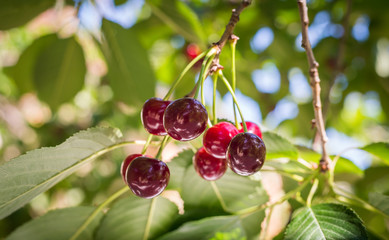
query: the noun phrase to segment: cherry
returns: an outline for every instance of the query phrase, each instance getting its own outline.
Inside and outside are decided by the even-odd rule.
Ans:
[[[138,157],[143,156],[142,154],[132,154],[128,156],[123,160],[123,161],[121,165],[121,174],[124,181],[125,182],[127,183],[126,180],[125,176],[126,172],[127,169],[132,160],[133,160]]]
[[[167,165],[163,162],[156,159],[143,156],[140,156],[131,161],[130,165],[127,169],[125,177],[128,185],[134,194],[140,197],[145,198],[152,198],[160,194],[166,187],[169,181],[170,176],[170,172]]]
[[[231,169],[236,173],[240,175],[245,176],[251,175],[260,170],[265,161],[266,149],[265,145],[262,139],[258,136],[252,133],[238,133],[231,141],[227,151],[227,161]]]
[[[167,133],[173,138],[180,141],[187,141],[192,140],[198,137],[205,130],[208,118],[208,115],[206,109],[200,102],[193,98],[186,97],[174,101],[168,105],[165,111],[163,121],[164,127]]]
[[[249,130],[246,132],[252,133],[258,136],[262,139],[262,133],[258,125],[252,122],[246,121],[247,130]],[[240,123],[241,127],[239,130],[240,133],[244,132],[243,123]]]
[[[165,101],[159,98],[149,98],[145,103],[142,108],[141,117],[144,128],[150,133],[154,135],[162,136],[167,134],[163,126],[163,115],[166,108],[170,103],[172,101]]]
[[[238,129],[232,124],[228,122],[221,122],[216,124],[207,130],[204,135],[203,139],[203,143],[204,147],[207,152],[215,157],[220,158],[226,158],[226,152],[229,144],[232,138],[239,133]]]
[[[192,60],[198,56],[201,52],[201,51],[198,45],[193,43],[189,44],[186,48],[186,54],[190,60]]]
[[[226,159],[218,158],[213,157],[213,156],[206,152],[204,148],[200,148],[195,155],[193,160],[193,164],[196,171],[203,179],[210,181],[214,181],[218,179],[223,176],[226,171],[227,168],[227,164]]]

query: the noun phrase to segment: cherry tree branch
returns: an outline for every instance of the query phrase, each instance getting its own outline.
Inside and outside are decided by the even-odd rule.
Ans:
[[[219,64],[219,56],[222,49],[225,45],[228,40],[232,40],[235,41],[238,39],[233,33],[235,27],[240,18],[240,15],[243,10],[251,4],[252,0],[242,0],[242,1],[238,7],[232,10],[232,14],[223,34],[218,42],[214,43],[214,46],[217,46],[219,50],[214,59],[210,69],[210,73],[212,73],[223,67]]]
[[[321,144],[322,148],[322,157],[320,161],[320,168],[323,172],[327,171],[330,165],[330,159],[327,152],[326,147],[326,143],[328,140],[325,130],[325,127],[322,112],[322,108],[320,96],[321,87],[320,86],[320,79],[318,69],[319,64],[315,59],[309,39],[308,32],[309,21],[308,14],[308,9],[306,4],[306,0],[297,0],[301,22],[302,32],[302,41],[301,46],[305,49],[309,65],[309,73],[310,83],[313,95],[313,104],[315,115],[315,119],[314,123],[320,135]]]

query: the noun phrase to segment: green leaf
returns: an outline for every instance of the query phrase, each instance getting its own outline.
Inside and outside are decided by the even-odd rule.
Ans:
[[[376,142],[378,143],[374,143],[358,148],[360,149],[368,152],[374,155],[379,158],[387,165],[389,165],[389,143],[385,142]]]
[[[388,216],[389,216],[389,196],[381,194],[382,193],[372,192],[370,193],[369,194],[369,203],[384,213]]]
[[[42,12],[49,8],[54,6],[56,2],[55,0],[36,0],[32,1],[28,0],[2,0],[0,3],[0,30],[6,30],[23,25],[35,17]]]
[[[291,223],[288,226],[285,235],[285,239],[291,239],[295,240],[300,239],[317,239],[315,240],[324,239],[367,239],[367,234],[362,222],[355,212],[345,206],[337,204],[333,204],[320,204],[309,207],[305,207],[292,217]]]
[[[186,4],[181,1],[173,0],[164,0],[154,1],[148,0],[147,2],[151,8],[152,12],[169,26],[176,32],[181,35],[185,38],[190,42],[194,42],[200,44],[206,43],[206,39],[205,34],[199,20],[197,16]]]
[[[39,38],[35,40],[32,44],[25,49],[21,55],[16,65],[10,67],[4,68],[4,72],[11,78],[13,79],[19,90],[22,93],[30,92],[35,90],[34,83],[34,67],[36,63],[37,58],[42,51],[54,42],[59,40],[56,34],[51,34]]]
[[[246,235],[240,221],[239,216],[219,216],[215,217],[212,217],[186,223],[176,230],[169,233],[157,239],[160,240],[178,240],[187,239],[208,240],[239,239],[246,239]]]
[[[95,208],[90,206],[84,206],[80,207],[76,207],[56,210],[51,211],[44,215],[28,222],[17,229],[6,238],[8,240],[17,240],[21,239],[38,240],[50,240],[54,239],[59,240],[68,240],[82,223],[88,218]],[[77,239],[84,240],[92,240],[94,231],[98,225],[103,214],[101,213],[95,218],[93,220]]]
[[[268,159],[286,157],[286,158],[297,159],[298,157],[298,153],[296,148],[289,141],[275,133],[269,132],[264,132],[263,135],[263,140],[266,146],[266,158]]]
[[[142,104],[149,98],[154,96],[155,84],[156,80],[146,51],[138,40],[136,35],[132,29],[125,29],[114,23],[104,19],[102,26],[102,30],[105,36],[102,46],[101,46],[108,65],[108,74],[107,76],[116,99],[124,102],[130,105],[137,105]]]
[[[153,239],[168,231],[169,228],[177,215],[177,207],[168,200],[162,197],[159,197],[151,199],[144,199],[131,195],[131,196],[120,200],[113,206],[103,219],[97,232],[96,239],[100,240],[103,239],[113,239],[117,240],[124,239]]]
[[[74,37],[64,39],[58,39],[44,49],[38,57],[34,69],[34,82],[39,98],[43,100],[49,104],[51,108],[55,109],[59,107],[59,105],[70,100],[81,90],[84,83],[84,79],[86,72],[86,65],[83,50]]]
[[[201,207],[217,207],[221,204],[225,211],[235,212],[266,203],[268,199],[267,194],[263,188],[260,181],[253,181],[246,177],[243,177],[236,174],[229,170],[219,180],[212,182],[204,180],[197,174],[192,165],[186,171],[182,184],[182,190],[181,194],[184,201],[185,205]]]
[[[190,150],[185,150],[181,152],[169,162],[167,164],[169,168],[171,174],[170,175],[169,183],[166,189],[170,189],[181,190],[181,184],[185,174],[186,169],[192,164],[192,159],[194,154],[192,150],[188,149]]]
[[[79,167],[97,157],[115,148],[121,140],[121,134],[119,130],[110,128],[92,128],[85,131],[81,131],[68,139],[63,143],[55,147],[43,148],[29,152],[1,165],[0,166],[0,220],[24,205],[39,194],[47,190],[66,177],[78,169]]]

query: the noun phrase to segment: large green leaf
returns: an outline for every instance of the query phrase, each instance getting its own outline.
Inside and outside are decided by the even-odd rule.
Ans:
[[[23,51],[16,65],[10,67],[4,68],[4,72],[11,78],[13,79],[19,90],[22,93],[33,91],[35,90],[34,83],[34,68],[37,61],[37,58],[42,51],[49,46],[54,42],[59,40],[56,34],[50,34],[37,39],[29,46]]]
[[[298,153],[296,148],[289,141],[275,133],[269,132],[264,132],[263,135],[263,139],[265,143],[266,147],[266,158],[268,159],[286,157],[286,158],[297,159],[298,157]]]
[[[72,99],[81,89],[84,83],[84,79],[86,72],[86,65],[83,50],[74,37],[63,39],[58,39],[43,50],[36,60],[34,71],[34,82],[39,98],[43,100],[49,104],[51,108],[56,109],[61,104]]]
[[[176,230],[164,235],[157,240],[177,240],[188,239],[205,240],[209,240],[236,239],[246,239],[246,235],[241,223],[239,216],[216,216],[218,217],[213,217],[202,219],[198,221],[189,222],[185,224]]]
[[[171,174],[170,175],[169,183],[167,187],[169,189],[181,190],[182,181],[184,177],[186,170],[192,163],[192,159],[194,154],[192,150],[188,149],[190,150],[185,150],[181,152],[169,162],[167,164],[169,168]]]
[[[197,16],[186,4],[181,1],[175,0],[162,0],[154,1],[148,0],[147,2],[151,8],[153,13],[168,25],[175,31],[191,42],[194,42],[199,44],[203,44],[206,42],[206,38],[203,29]]]
[[[373,143],[359,148],[370,153],[376,156],[382,160],[387,165],[389,165],[389,143],[385,142],[376,142],[378,143]]]
[[[107,76],[116,99],[131,105],[143,104],[145,100],[153,96],[154,96],[155,84],[156,80],[146,51],[138,40],[136,35],[132,29],[125,29],[118,25],[107,20],[103,20],[102,29],[104,36],[104,40],[101,46],[108,65],[108,74]]]
[[[112,149],[121,141],[121,134],[119,130],[108,128],[93,128],[78,133],[68,139],[63,143],[55,147],[43,148],[29,152],[1,165],[0,166],[0,220],[24,205],[37,195],[45,191],[78,169],[82,165]]]
[[[168,200],[162,197],[158,197],[153,199],[143,199],[132,195],[129,197],[121,200],[114,204],[114,205],[103,219],[97,232],[96,239],[100,240],[105,239],[113,239],[117,240],[122,239],[153,239],[168,231],[169,227],[174,221],[178,211],[176,206]]]
[[[370,193],[369,194],[369,203],[384,213],[388,216],[389,216],[389,196],[381,194],[382,193],[372,192]]]
[[[68,208],[51,211],[44,215],[28,222],[17,229],[6,238],[8,240],[18,240],[22,239],[37,240],[50,240],[54,239],[59,240],[68,240],[76,232],[78,228],[89,216],[93,212],[95,208],[90,206],[83,206],[81,207]],[[94,218],[92,222],[88,224],[87,228],[81,233],[77,239],[82,240],[92,240],[94,231],[98,225],[103,214],[101,213]]]
[[[36,0],[32,1],[28,0],[2,0],[0,3],[0,30],[5,30],[23,25],[42,12],[47,9],[54,6],[56,2],[55,0]]]
[[[313,239],[317,240],[322,239],[367,239],[366,230],[361,221],[354,211],[342,205],[336,204],[320,204],[310,207],[305,207],[299,211],[292,218],[291,222],[288,226],[285,235],[285,239],[291,239],[295,240],[300,239]]]
[[[195,171],[192,165],[186,171],[182,184],[181,195],[186,205],[200,207],[220,207],[220,204],[225,204],[224,211],[235,212],[266,203],[268,199],[267,194],[263,188],[260,181],[255,181],[251,180],[247,177],[243,177],[236,174],[229,170],[225,174],[223,177],[216,181],[212,182],[202,179]]]

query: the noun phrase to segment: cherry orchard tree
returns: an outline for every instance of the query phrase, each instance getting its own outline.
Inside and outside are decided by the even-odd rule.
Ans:
[[[26,33],[26,43],[18,59],[12,60],[11,47],[1,64],[10,99],[1,100],[1,113],[8,132],[14,134],[25,148],[10,148],[2,153],[6,160],[0,163],[0,231],[8,239],[349,239],[388,238],[389,196],[388,174],[389,154],[388,132],[383,126],[379,137],[366,144],[351,148],[374,157],[373,165],[363,170],[342,155],[351,149],[345,146],[333,156],[330,150],[331,141],[326,126],[337,127],[328,115],[339,110],[331,105],[343,81],[352,80],[353,73],[345,67],[351,56],[345,50],[359,47],[347,42],[351,31],[356,40],[361,39],[362,26],[368,15],[362,15],[350,30],[353,13],[372,10],[372,5],[331,2],[327,6],[321,0],[311,1],[309,9],[305,0],[293,2],[275,1],[192,1],[126,1],[109,5],[110,1],[81,2],[40,0],[35,3],[19,0],[0,3],[0,33],[14,40]],[[267,87],[266,62],[261,70],[255,69],[257,63],[269,61],[265,58],[272,58],[277,70],[290,69],[287,77],[291,85],[300,71],[299,89],[309,82],[311,89],[308,100],[298,108],[303,114],[289,124],[270,129],[271,116],[287,112],[276,108],[286,98],[284,78],[278,93]],[[319,45],[315,31],[327,15],[333,17],[322,30],[333,37],[326,46],[337,46],[337,54]],[[255,108],[268,109],[266,121],[246,117],[255,110],[248,108],[248,98],[256,103]],[[378,106],[387,109],[385,83],[373,94],[379,94]],[[59,205],[54,199],[62,192],[61,200],[84,198],[76,203]],[[378,56],[388,44],[387,39],[374,36],[377,41]],[[376,72],[381,78],[388,77],[377,59]],[[361,62],[368,54],[362,50],[352,61]],[[31,150],[9,158],[12,149]],[[302,132],[292,137],[285,127]],[[347,117],[347,96],[341,115]],[[274,24],[273,28],[258,27],[258,22],[269,25]],[[102,26],[87,25],[100,20]],[[294,49],[295,40],[303,49]],[[290,90],[291,100],[298,95]],[[38,131],[41,139],[34,145]],[[346,86],[341,92],[353,91]],[[31,108],[34,113],[32,117],[27,114]],[[45,28],[38,28],[43,21]],[[19,132],[15,126],[23,126]],[[273,74],[274,81],[280,80]]]

